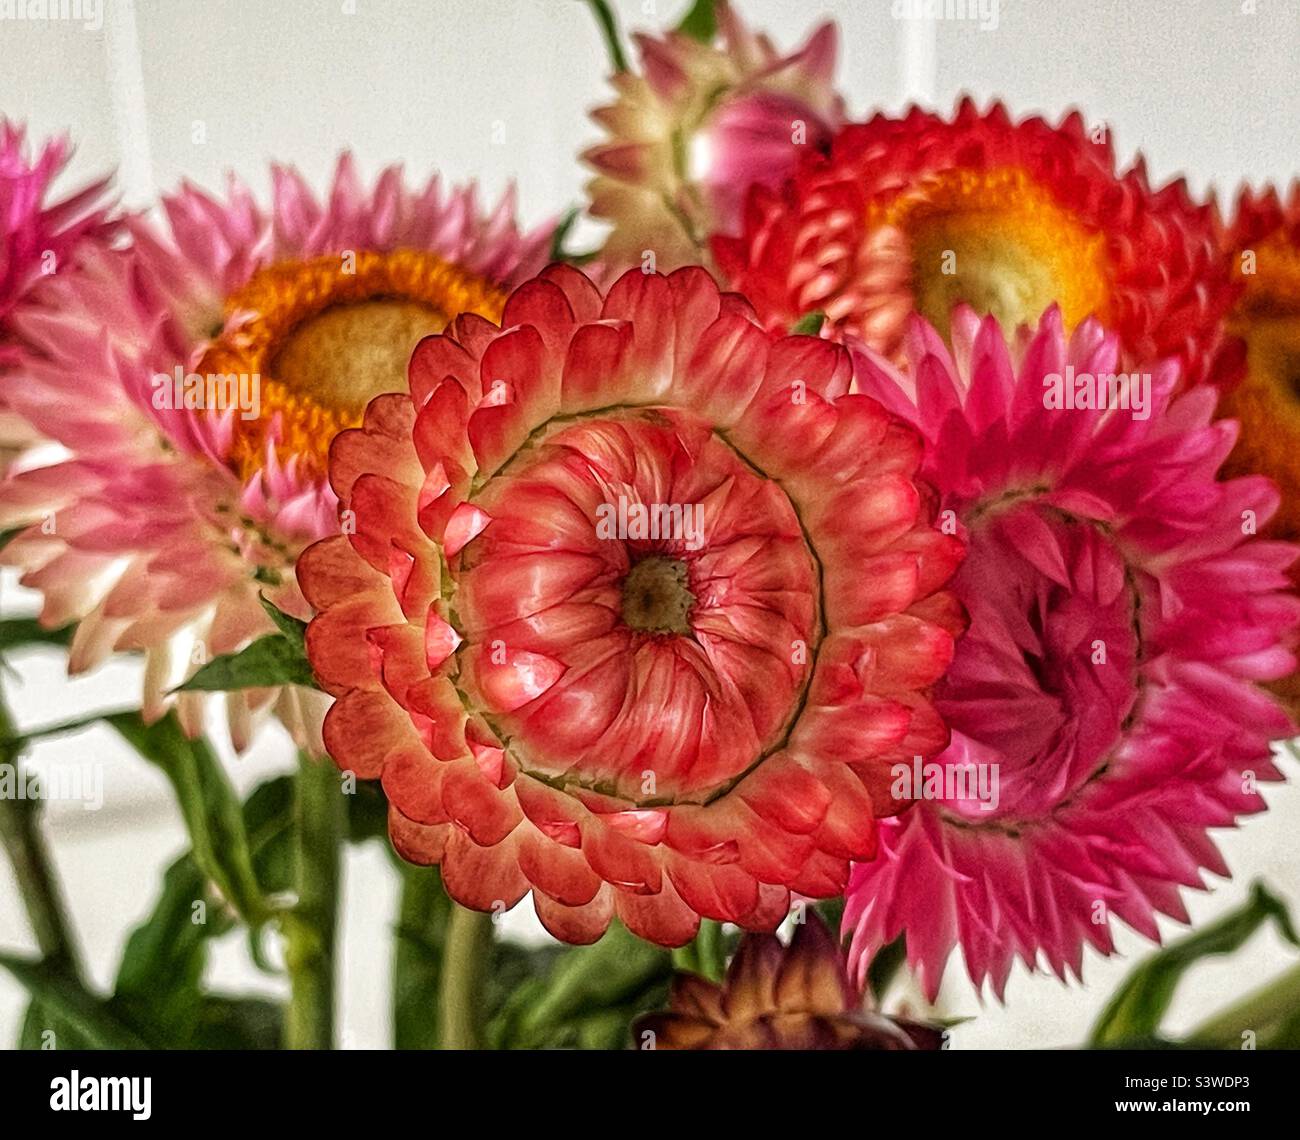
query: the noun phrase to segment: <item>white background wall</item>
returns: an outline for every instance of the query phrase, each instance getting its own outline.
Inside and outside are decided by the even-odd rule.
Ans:
[[[141,207],[183,177],[213,187],[232,169],[263,191],[268,160],[293,161],[319,184],[341,148],[351,147],[368,173],[398,159],[420,178],[436,166],[452,179],[475,177],[494,195],[516,179],[524,218],[535,222],[580,201],[584,176],[573,155],[597,137],[584,112],[606,98],[604,47],[585,6],[571,0],[164,0],[105,0],[104,29],[92,33],[75,24],[0,20],[0,113],[29,122],[36,135],[70,128],[79,148],[69,183],[119,163],[126,200]],[[890,0],[736,0],[750,20],[790,47],[822,16],[837,19],[843,40],[839,77],[854,114],[901,106],[909,95],[947,108],[959,92],[1004,96],[1014,111],[1060,113],[1074,104],[1110,126],[1122,157],[1143,150],[1157,180],[1186,173],[1195,189],[1231,190],[1243,179],[1290,179],[1300,165],[1300,0],[1001,0],[997,30],[980,31],[975,21],[922,24],[892,18]],[[46,819],[83,948],[96,981],[107,986],[128,930],[150,910],[161,870],[184,846],[184,833],[161,778],[102,730],[40,744],[32,756],[36,766],[102,762],[107,802],[97,813],[55,802]],[[1062,1045],[1080,1040],[1109,990],[1148,947],[1123,931],[1120,958],[1087,960],[1083,987],[1017,973],[1005,1008],[980,1002],[952,967],[942,1000],[948,1013],[979,1015],[956,1032],[956,1047]],[[381,1046],[388,1041],[388,978],[396,889],[383,852],[374,845],[349,856],[341,995],[343,1040],[348,1046]],[[1194,919],[1201,922],[1241,902],[1251,878],[1263,875],[1300,910],[1300,793],[1291,785],[1269,793],[1275,810],[1221,839],[1237,877],[1189,900]],[[5,684],[22,726],[50,723],[82,709],[122,707],[135,699],[139,677],[131,662],[113,662],[89,677],[68,681],[58,656],[35,650],[14,659],[20,677]],[[1229,962],[1202,966],[1177,1000],[1171,1025],[1188,1028],[1223,1000],[1260,984],[1291,960],[1271,932]],[[229,768],[243,789],[290,765],[287,741],[272,730]],[[276,993],[282,988],[250,968],[237,935],[221,946],[212,980],[223,987]],[[0,865],[0,946],[34,950],[7,862]],[[617,0],[624,27],[662,28],[677,23],[686,0]],[[0,1046],[14,1041],[24,996],[0,975]],[[36,600],[7,577],[0,581],[0,608],[6,616],[33,612]],[[510,916],[509,929],[520,937],[540,937],[526,903]],[[207,141],[193,142],[200,121]]]

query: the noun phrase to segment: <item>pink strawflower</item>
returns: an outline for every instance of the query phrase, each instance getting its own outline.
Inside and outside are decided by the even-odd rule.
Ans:
[[[31,439],[30,428],[5,408],[6,391],[17,382],[10,376],[21,355],[11,324],[17,307],[38,302],[43,279],[76,266],[85,246],[108,242],[114,229],[107,217],[105,194],[109,179],[98,180],[68,196],[54,199],[51,186],[66,166],[72,152],[67,138],[49,139],[31,156],[24,127],[0,117],[0,472],[10,456]]]
[[[853,870],[844,922],[859,977],[880,946],[905,931],[909,960],[928,996],[935,997],[951,948],[960,944],[971,978],[1002,996],[1013,959],[1078,976],[1085,942],[1109,954],[1112,916],[1158,941],[1157,913],[1187,921],[1179,887],[1203,887],[1202,869],[1229,874],[1207,831],[1266,808],[1254,784],[1280,778],[1270,759],[1270,742],[1294,735],[1295,726],[1258,684],[1291,671],[1300,600],[1284,592],[1296,547],[1252,537],[1279,505],[1277,492],[1265,478],[1215,479],[1238,434],[1235,422],[1214,420],[1215,390],[1204,386],[1173,399],[1178,372],[1173,362],[1152,368],[1144,419],[1140,381],[1125,405],[1088,409],[1060,405],[1053,376],[1096,377],[1117,369],[1118,338],[1088,319],[1067,339],[1056,307],[1010,348],[995,321],[962,308],[953,316],[951,352],[928,324],[915,317],[906,334],[903,372],[871,353],[858,356],[861,388],[916,426],[929,445],[922,472],[940,492],[940,518],[968,540],[969,554],[953,583],[972,620],[935,698],[953,740],[935,762],[969,779],[933,788],[900,817],[882,822],[879,855]],[[922,793],[904,777],[893,789],[895,797]]]
[[[337,502],[326,480],[326,459],[333,434],[358,423],[371,395],[406,389],[406,363],[415,344],[465,310],[499,317],[508,282],[536,271],[548,254],[549,226],[525,235],[515,224],[513,192],[489,213],[479,212],[474,187],[444,191],[437,179],[411,190],[395,166],[366,188],[345,154],[322,201],[293,170],[275,167],[272,207],[263,211],[247,188],[232,178],[224,200],[188,185],[163,200],[165,231],[140,218],[130,220],[131,249],[98,253],[75,277],[50,281],[50,305],[15,322],[31,348],[23,360],[31,379],[12,395],[13,410],[72,454],[61,462],[16,473],[0,486],[0,527],[28,525],[2,552],[44,596],[43,622],[55,626],[77,621],[69,669],[86,670],[117,649],[147,653],[145,715],[161,715],[167,690],[203,663],[273,629],[257,598],[260,591],[283,610],[308,615],[292,570],[306,544],[337,530]],[[324,697],[291,687],[280,691],[247,690],[229,695],[229,719],[236,746],[247,744],[258,712],[272,703],[300,743],[317,746]],[[186,693],[177,705],[187,729],[199,729],[200,698]],[[176,378],[203,377],[195,407]],[[207,376],[248,377],[239,387],[208,387]]]
[[[705,44],[677,30],[661,38],[634,35],[641,57],[641,73],[625,72],[611,78],[618,100],[591,113],[610,137],[584,153],[583,159],[598,172],[588,187],[592,214],[613,224],[601,253],[601,262],[614,269],[640,264],[646,250],[655,254],[654,268],[665,271],[691,264],[709,265],[709,236],[737,232],[747,191],[754,185],[776,187],[794,170],[803,151],[824,146],[843,120],[843,104],[833,87],[837,35],[833,23],[820,24],[801,49],[783,56],[766,36],[748,30],[724,0],[718,0],[718,42]]]

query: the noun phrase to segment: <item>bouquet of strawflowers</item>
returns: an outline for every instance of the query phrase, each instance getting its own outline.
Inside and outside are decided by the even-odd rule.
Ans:
[[[471,184],[413,183],[395,166],[367,183],[345,153],[325,188],[276,165],[268,202],[233,178],[222,195],[185,184],[146,214],[121,211],[106,179],[71,195],[53,188],[68,147],[0,127],[0,557],[43,602],[39,618],[0,621],[0,651],[53,642],[78,674],[119,653],[143,657],[140,707],[21,732],[0,712],[0,756],[13,784],[33,739],[102,719],[170,780],[193,847],[170,868],[153,914],[129,939],[112,993],[89,987],[29,797],[0,796],[0,820],[42,955],[0,958],[33,995],[23,1042],[54,1033],[71,1046],[332,1046],[343,845],[385,834],[402,884],[394,960],[394,1043],[401,1047],[942,1048],[951,1038],[939,988],[951,959],[1000,1001],[1014,967],[1080,978],[1085,948],[1111,955],[1117,922],[1159,943],[1158,916],[1188,922],[1181,890],[1230,873],[1210,834],[1263,810],[1277,745],[1296,735],[1300,492],[1295,395],[1300,344],[1300,190],[1246,189],[1233,211],[1127,166],[1081,116],[1018,119],[1000,103],[854,119],[835,89],[836,29],[827,23],[785,55],[723,0],[699,0],[679,28],[623,48],[607,5],[594,2],[615,66],[612,101],[592,112],[605,137],[583,154],[600,248],[572,253],[571,222],[521,226],[512,195],[485,206]],[[1096,1044],[1160,1041],[1173,978],[1203,952],[1226,953],[1284,909],[1262,884],[1242,910],[1175,943],[1165,970],[1136,972],[1096,1025]],[[298,746],[297,768],[240,799],[203,733],[210,726],[242,752],[272,718]],[[202,980],[212,938],[242,925],[258,968],[289,975],[287,1003],[215,993]],[[1293,975],[1247,1026],[1267,1044],[1294,1036],[1300,997]],[[501,917],[530,906],[545,934],[526,944],[501,936]],[[1238,1044],[1231,1008],[1188,1041]]]

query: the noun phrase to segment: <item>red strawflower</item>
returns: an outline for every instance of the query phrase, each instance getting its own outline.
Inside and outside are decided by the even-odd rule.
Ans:
[[[963,301],[1008,329],[1033,322],[1048,305],[1059,304],[1068,332],[1090,314],[1118,334],[1125,359],[1139,364],[1176,356],[1188,383],[1228,383],[1240,375],[1241,345],[1224,338],[1222,324],[1235,290],[1219,256],[1213,207],[1192,202],[1182,180],[1152,190],[1142,160],[1121,175],[1108,136],[1088,129],[1076,111],[1055,127],[1035,116],[1014,123],[1000,102],[982,113],[965,97],[950,119],[914,108],[901,118],[881,114],[839,132],[828,156],[807,154],[796,177],[779,192],[757,188],[750,194],[742,237],[715,237],[714,256],[730,284],[750,298],[766,324],[785,329],[814,310],[826,313],[833,332],[860,337],[871,349],[896,359],[909,314],[920,313],[946,335],[952,306]]]

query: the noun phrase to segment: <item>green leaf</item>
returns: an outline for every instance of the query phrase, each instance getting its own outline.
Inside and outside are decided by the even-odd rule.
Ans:
[[[1284,904],[1261,883],[1254,883],[1248,903],[1211,924],[1168,945],[1135,968],[1109,1001],[1092,1030],[1089,1046],[1093,1048],[1116,1047],[1129,1042],[1157,1038],[1162,1020],[1172,1001],[1177,985],[1186,971],[1205,957],[1228,954],[1237,950],[1261,927],[1272,920],[1285,939],[1294,945],[1300,944]]]
[[[210,941],[227,933],[233,925],[229,909],[213,894],[209,881],[190,852],[173,862],[164,875],[162,891],[150,915],[129,936],[116,979],[113,1004],[129,1012],[132,1022],[147,1024],[165,1036],[169,1048],[265,1048],[268,1032],[277,1043],[281,1015],[268,1022],[267,1011],[259,1007],[231,1009],[231,999],[205,996],[201,990]],[[264,893],[280,893],[291,888],[293,780],[286,775],[258,785],[242,807],[242,816],[253,866]]]
[[[557,225],[552,235],[549,256],[549,260],[553,262],[563,261],[568,259],[564,248],[566,240],[580,216],[580,208],[571,206],[565,213]]]
[[[273,1050],[279,1048],[283,1032],[283,1010],[278,1004],[264,999],[213,995],[205,995],[200,1003],[192,1046],[199,1049],[234,1049]]]
[[[800,318],[790,329],[791,335],[810,335],[815,336],[819,334],[826,319],[826,313],[819,311],[813,311]]]
[[[243,808],[244,824],[254,871],[264,895],[278,895],[292,891],[294,887],[294,782],[292,777],[285,775],[264,782],[251,793]]]
[[[259,593],[259,601],[262,607],[280,632],[297,648],[305,652],[305,636],[308,622],[298,618],[279,609],[263,594]]]
[[[187,853],[170,866],[164,876],[162,893],[149,917],[132,932],[126,944],[115,984],[114,997],[121,1004],[137,1008],[139,1018],[159,1028],[178,1047],[189,1037],[200,1000],[200,982],[206,962],[205,940],[209,937],[208,921],[228,930],[229,926],[219,903],[208,894],[208,883],[193,858]],[[195,902],[203,903],[202,922],[196,922]]]
[[[105,720],[145,758],[159,767],[171,782],[187,827],[196,864],[248,924],[257,928],[272,915],[256,879],[241,806],[223,768],[205,741],[187,739],[173,713],[148,726],[137,713],[112,715]]]
[[[157,1043],[146,1040],[110,1003],[86,990],[79,981],[62,971],[50,969],[38,960],[31,960],[0,952],[0,967],[4,968],[40,1003],[41,1011],[70,1026],[77,1041],[92,1048],[113,1049],[144,1049]],[[54,1028],[58,1045],[58,1028],[53,1023],[47,1028]]]
[[[528,976],[515,986],[489,1026],[489,1039],[498,1047],[525,1048],[617,1047],[628,1045],[631,1022],[638,1014],[663,1005],[672,971],[671,952],[638,939],[616,922],[599,941],[589,946],[562,949],[547,947],[549,960],[538,961],[530,956],[514,963],[513,969]],[[508,961],[502,964],[508,978],[513,965]]]
[[[54,629],[45,628],[36,618],[11,618],[0,621],[0,654],[13,650],[33,645],[46,645],[66,648],[70,644],[75,625],[69,625]]]
[[[678,26],[678,31],[705,44],[712,43],[718,28],[715,0],[696,0]]]
[[[206,663],[173,691],[231,691],[249,688],[269,688],[287,684],[315,687],[315,678],[304,649],[284,633],[267,634],[233,654],[221,655]]]
[[[880,948],[872,960],[868,969],[868,983],[872,996],[880,1003],[893,980],[906,961],[906,944],[905,935],[901,934],[897,938]]]

